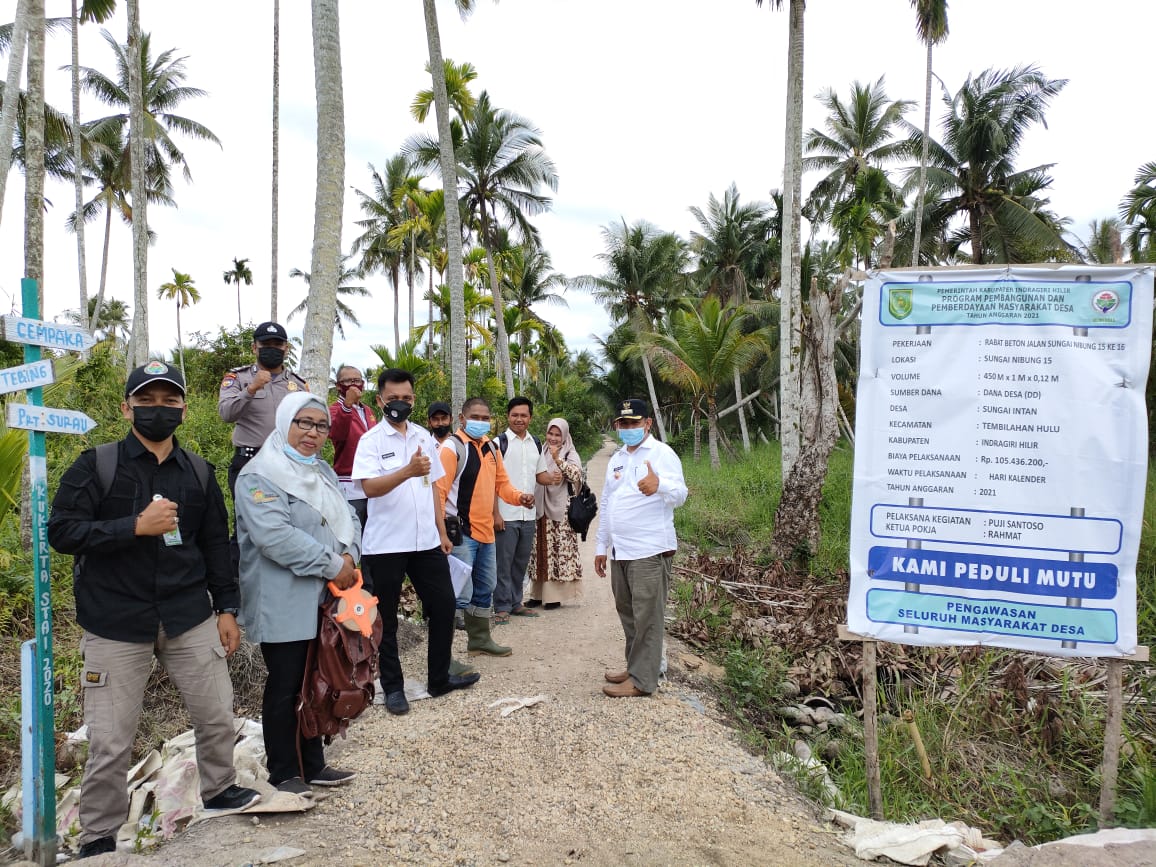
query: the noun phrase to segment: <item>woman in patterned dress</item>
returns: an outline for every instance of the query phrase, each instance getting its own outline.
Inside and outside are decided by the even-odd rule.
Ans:
[[[577,534],[568,524],[567,513],[571,489],[576,493],[582,484],[583,476],[580,458],[570,436],[568,423],[563,418],[554,418],[549,423],[546,434],[546,446],[537,466],[536,500],[539,514],[534,553],[528,570],[532,581],[527,606],[554,609],[581,597],[581,561]]]

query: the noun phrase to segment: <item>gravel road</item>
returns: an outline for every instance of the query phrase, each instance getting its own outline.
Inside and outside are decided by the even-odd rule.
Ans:
[[[282,845],[305,850],[288,865],[491,864],[674,865],[846,865],[858,863],[817,818],[816,811],[760,759],[746,752],[709,697],[680,682],[665,684],[653,698],[609,699],[601,694],[603,670],[622,668],[623,640],[607,581],[593,576],[593,530],[583,549],[584,601],[493,629],[497,640],[515,648],[511,658],[475,660],[483,677],[473,689],[414,703],[408,716],[392,717],[380,707],[371,708],[327,754],[334,764],[359,772],[353,784],[334,791],[309,813],[260,817],[232,816],[199,823],[146,858],[173,867],[255,864]],[[503,698],[544,694],[547,700],[504,717],[489,704]],[[403,657],[407,676],[424,680],[424,632]],[[594,457],[588,476],[598,492],[610,448]],[[465,633],[456,633],[454,655],[465,659]]]

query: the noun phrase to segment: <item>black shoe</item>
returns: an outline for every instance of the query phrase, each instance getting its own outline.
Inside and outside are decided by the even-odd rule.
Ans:
[[[543,608],[547,610],[553,610],[557,609],[561,607],[561,602],[551,602],[543,604]]]
[[[242,810],[260,801],[261,795],[255,790],[238,786],[234,784],[214,796],[203,801],[206,810],[215,811]]]
[[[356,777],[356,773],[352,771],[342,770],[327,766],[321,771],[308,781],[310,785],[325,786],[326,787],[339,786],[349,782]]]
[[[427,690],[432,697],[438,697],[446,694],[454,690],[467,688],[478,682],[481,674],[476,672],[468,675],[449,675],[445,683],[437,686],[431,684],[427,686]]]
[[[538,599],[529,599],[524,602],[524,607],[529,608],[536,608],[542,606],[542,601]]]
[[[403,715],[409,712],[410,707],[403,690],[386,693],[385,702],[385,706],[388,712],[394,715]]]
[[[280,792],[284,792],[297,795],[308,796],[312,796],[312,789],[305,783],[301,777],[293,777],[276,784],[275,788]]]
[[[114,837],[109,836],[96,839],[82,845],[76,857],[78,859],[86,858],[107,853],[112,853],[116,851],[116,841]]]

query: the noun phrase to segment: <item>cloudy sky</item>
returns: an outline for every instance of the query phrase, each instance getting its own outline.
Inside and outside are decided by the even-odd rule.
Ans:
[[[472,62],[480,74],[474,89],[537,124],[561,178],[552,212],[535,219],[557,270],[568,275],[599,272],[603,225],[643,219],[686,235],[694,226],[688,210],[735,182],[744,199],[764,199],[782,179],[787,14],[745,0],[478,0],[476,12],[463,23],[447,0],[438,0],[443,50],[449,59]],[[241,298],[244,321],[262,322],[269,314],[272,2],[206,0],[192,5],[142,1],[142,27],[152,33],[154,53],[171,47],[187,58],[188,84],[209,92],[180,110],[215,131],[223,145],[185,142],[194,182],[176,181],[177,208],[149,211],[158,242],[149,251],[150,325],[153,351],[166,352],[176,344],[173,305],[155,301],[155,289],[177,269],[192,274],[203,300],[182,315],[185,332],[236,325],[236,295],[221,279],[234,257],[249,257],[255,283]],[[1156,14],[1137,0],[1102,0],[1093,8],[1067,0],[953,0],[949,11],[951,35],[935,54],[936,73],[955,91],[969,72],[1034,62],[1049,76],[1071,80],[1048,114],[1049,125],[1028,135],[1020,166],[1055,163],[1052,205],[1082,235],[1090,219],[1113,215],[1140,164],[1152,159],[1151,122],[1133,96],[1149,77],[1149,39]],[[430,84],[423,68],[428,55],[420,0],[341,4],[346,128],[345,247],[356,234],[356,188],[371,190],[368,163],[380,167],[418,127],[407,111],[414,94]],[[812,96],[831,86],[844,94],[852,81],[885,77],[889,96],[922,102],[925,51],[915,37],[910,0],[812,0],[806,12],[805,129],[822,124],[823,110]],[[286,276],[290,268],[310,269],[316,143],[310,13],[308,0],[282,0],[280,317],[305,297],[305,284]],[[62,227],[72,204],[71,186],[49,182],[45,282],[48,319],[78,305],[75,241]],[[371,344],[392,344],[393,291],[379,274],[365,280],[373,295],[354,304],[362,324],[336,345],[333,361],[369,365]],[[22,177],[12,172],[0,238],[0,311],[18,304],[22,264]],[[609,327],[605,316],[587,295],[569,292],[569,311],[540,311],[562,328],[571,347],[583,347]],[[108,294],[131,302],[131,235],[127,226],[113,223]],[[50,37],[48,100],[63,110],[69,107],[68,37]],[[112,73],[112,55],[95,26],[83,31],[81,63]],[[103,221],[88,229],[89,293],[96,292]],[[81,112],[86,120],[108,112],[87,97]],[[123,13],[106,26],[123,42],[126,29]],[[0,0],[0,20],[12,21],[16,0]],[[68,15],[68,2],[47,0],[48,15]],[[287,323],[299,335],[303,316]],[[941,108],[936,88],[932,122]],[[921,124],[918,107],[908,117]]]

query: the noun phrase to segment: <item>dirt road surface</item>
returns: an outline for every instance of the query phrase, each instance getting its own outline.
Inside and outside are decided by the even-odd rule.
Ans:
[[[496,640],[515,648],[510,658],[474,658],[483,678],[473,689],[414,703],[408,716],[392,717],[381,707],[372,708],[326,753],[332,764],[359,772],[355,782],[326,796],[313,811],[301,814],[225,817],[199,823],[143,859],[104,855],[85,864],[144,860],[176,867],[258,864],[280,846],[304,850],[287,865],[443,864],[448,865],[842,865],[859,864],[808,804],[761,759],[744,750],[710,698],[675,679],[651,698],[611,699],[601,694],[605,669],[622,669],[624,642],[607,581],[593,574],[594,527],[583,547],[583,602],[493,628]],[[407,677],[425,681],[424,631],[403,657]],[[493,701],[538,695],[547,700],[503,717]],[[588,477],[598,493],[611,447],[593,457]],[[465,659],[465,635],[455,637],[455,657]]]

